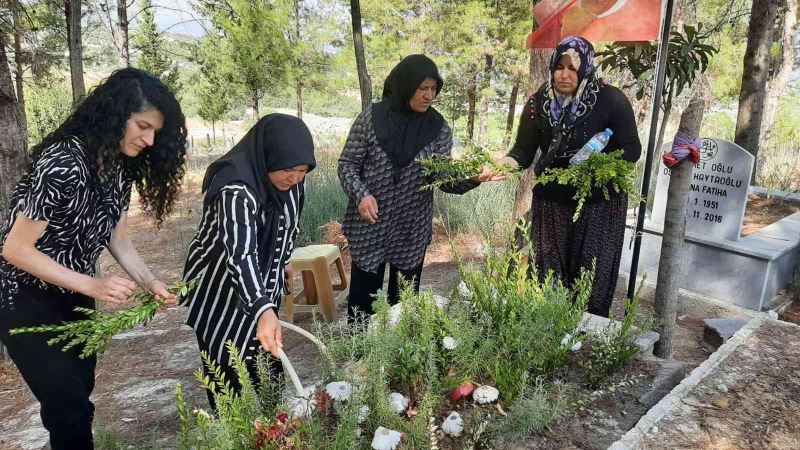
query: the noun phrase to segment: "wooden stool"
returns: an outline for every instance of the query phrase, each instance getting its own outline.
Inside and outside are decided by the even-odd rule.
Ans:
[[[293,313],[311,312],[315,309],[320,309],[326,321],[336,321],[336,307],[349,295],[349,288],[339,248],[335,245],[327,244],[323,245],[313,245],[294,249],[290,262],[294,271],[301,271],[304,287],[303,291],[295,296],[291,291],[285,298],[287,322],[293,323]],[[341,282],[333,286],[328,266],[335,263]],[[294,305],[294,300],[303,298],[304,296],[306,300],[305,304]],[[334,291],[339,293],[334,297]]]

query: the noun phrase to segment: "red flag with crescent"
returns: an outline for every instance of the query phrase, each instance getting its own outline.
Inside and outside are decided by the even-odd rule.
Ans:
[[[527,37],[527,48],[554,48],[562,38],[572,35],[579,35],[593,42],[602,41],[645,41],[658,39],[660,26],[661,4],[662,0],[544,0],[533,6],[533,13],[539,27]]]

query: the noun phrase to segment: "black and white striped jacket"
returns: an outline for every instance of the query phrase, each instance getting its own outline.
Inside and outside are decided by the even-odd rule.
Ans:
[[[255,337],[257,320],[266,310],[279,307],[284,284],[283,268],[288,264],[297,232],[304,192],[303,182],[290,189],[288,200],[281,209],[264,210],[251,190],[244,184],[235,183],[223,187],[214,203],[205,207],[198,232],[190,245],[184,272],[184,281],[199,279],[199,285],[181,303],[190,307],[187,323],[209,347],[211,355],[217,362],[231,365],[230,355],[225,347],[226,341],[232,341],[244,359],[251,359],[260,345]],[[259,243],[264,241],[265,233],[275,233],[272,248],[259,248]],[[279,220],[273,221],[273,214],[279,214]],[[279,223],[277,230],[273,229],[272,223]]]

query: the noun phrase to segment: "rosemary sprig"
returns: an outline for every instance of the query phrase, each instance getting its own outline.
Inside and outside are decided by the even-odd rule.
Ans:
[[[450,183],[459,182],[466,180],[481,173],[484,166],[490,167],[495,174],[506,174],[511,178],[518,176],[519,170],[506,165],[497,164],[487,150],[477,147],[469,147],[463,156],[457,159],[441,155],[437,155],[417,160],[422,166],[424,175],[431,180],[423,189],[434,189]]]
[[[129,300],[139,303],[131,308],[114,312],[103,312],[88,308],[77,307],[73,310],[86,314],[87,319],[65,322],[59,325],[45,325],[10,329],[9,334],[52,332],[59,334],[47,341],[49,346],[64,342],[62,350],[66,351],[78,345],[84,345],[79,358],[85,358],[93,354],[101,354],[114,335],[132,328],[138,324],[148,324],[165,301],[150,293],[139,292],[132,295]],[[193,280],[187,283],[180,281],[166,288],[172,294],[184,296],[196,287],[198,280]]]
[[[591,194],[593,189],[601,189],[605,198],[609,199],[609,184],[615,192],[624,192],[631,196],[638,198],[639,195],[633,184],[633,176],[635,169],[635,163],[622,160],[623,150],[618,150],[608,153],[595,153],[582,163],[563,168],[550,168],[545,170],[543,174],[535,179],[534,184],[544,184],[552,182],[563,185],[573,187],[577,191],[573,199],[578,201],[573,221],[577,221],[585,201]]]

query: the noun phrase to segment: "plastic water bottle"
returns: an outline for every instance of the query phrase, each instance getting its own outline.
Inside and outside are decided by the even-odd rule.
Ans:
[[[613,133],[611,129],[607,128],[604,130],[594,135],[569,161],[571,165],[579,164],[585,161],[593,153],[599,153],[604,149]]]

